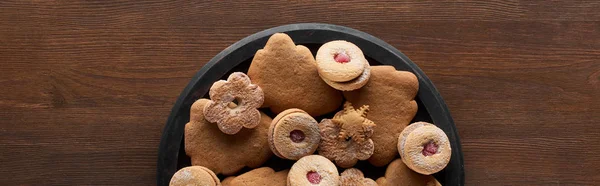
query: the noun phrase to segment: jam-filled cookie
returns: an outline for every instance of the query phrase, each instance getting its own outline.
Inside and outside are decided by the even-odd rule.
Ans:
[[[307,47],[300,45],[296,45],[288,35],[281,33],[271,35],[264,48],[257,51],[248,70],[248,75],[252,80],[264,90],[265,99],[263,107],[267,107],[276,114],[291,108],[297,108],[303,110],[312,116],[318,116],[335,111],[342,104],[342,97],[340,92],[331,87],[321,80],[318,74],[317,65],[311,52]]]
[[[400,135],[398,141],[398,150],[403,161],[408,167],[417,172],[425,175],[429,175],[437,172],[445,168],[449,161],[451,156],[451,149],[448,137],[446,135],[440,128],[432,124],[424,122],[417,122],[406,127]]]
[[[245,167],[255,168],[260,166],[266,162],[273,154],[268,144],[268,132],[272,119],[262,112],[259,125],[252,129],[244,128],[234,135],[231,135],[221,132],[217,124],[208,122],[204,117],[203,109],[209,101],[208,99],[200,99],[192,104],[190,111],[190,121],[185,126],[184,142],[186,155],[191,158],[191,164],[207,167],[217,174],[232,175]]]
[[[340,185],[340,177],[337,169],[335,165],[328,159],[324,157],[317,155],[310,155],[304,157],[300,159],[292,166],[288,175],[287,186],[336,186]]]
[[[373,155],[369,158],[369,162],[374,165],[380,167],[389,164],[397,155],[398,151],[396,146],[397,144],[398,136],[404,128],[408,125],[415,115],[417,111],[417,104],[414,99],[418,91],[418,79],[413,73],[404,71],[397,71],[393,66],[373,66],[371,69],[371,76],[367,84],[361,88],[356,90],[343,92],[346,99],[355,105],[369,105],[369,114],[367,118],[377,124],[377,125],[371,138],[374,144],[374,150]]]
[[[319,68],[318,72],[324,82],[336,89],[344,91],[351,91],[360,88],[366,84],[370,76],[370,66],[360,49],[352,43],[340,40],[336,40],[323,44],[318,51],[315,58]]]
[[[307,113],[299,109],[288,109],[277,115],[271,123],[268,136],[269,140],[269,145],[274,154],[281,158],[294,160],[298,160],[304,156],[309,155],[314,153],[318,147],[321,138],[319,132],[318,124],[316,120]]]

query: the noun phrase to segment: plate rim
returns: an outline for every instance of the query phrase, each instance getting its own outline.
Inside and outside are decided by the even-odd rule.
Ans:
[[[427,110],[434,124],[445,123],[443,130],[449,132],[449,137],[452,144],[452,152],[451,163],[458,161],[458,165],[459,171],[457,177],[445,179],[453,179],[450,185],[464,185],[464,160],[459,136],[456,127],[445,102],[431,81],[420,68],[405,55],[397,49],[384,41],[364,32],[347,27],[336,25],[320,23],[299,23],[297,24],[291,24],[270,28],[256,33],[246,37],[227,47],[216,55],[197,72],[182,91],[174,105],[163,129],[159,146],[157,166],[157,185],[168,185],[171,176],[175,172],[170,170],[176,169],[177,165],[173,165],[174,160],[178,159],[183,132],[185,123],[179,122],[181,118],[178,114],[187,100],[194,95],[194,90],[199,89],[202,81],[209,81],[218,75],[217,80],[224,75],[233,67],[237,66],[246,59],[239,59],[249,55],[253,56],[256,51],[244,51],[240,49],[250,45],[258,45],[262,48],[270,35],[280,32],[285,33],[291,33],[298,32],[303,34],[302,37],[313,37],[314,32],[327,32],[336,33],[349,38],[349,40],[355,39],[362,40],[362,43],[354,44],[361,45],[373,44],[380,48],[387,50],[387,54],[391,54],[395,57],[401,59],[417,77],[419,82],[419,88],[418,97],[425,97],[434,98],[435,100],[426,99],[421,99]],[[385,65],[391,65],[398,69],[397,62],[385,62],[376,60]],[[312,43],[308,42],[296,41],[297,38],[292,37],[296,43]],[[374,59],[383,57],[380,56],[368,56]],[[366,47],[366,50],[375,50],[370,47]],[[208,78],[206,75],[209,71],[212,72]],[[173,145],[172,141],[177,141],[176,145]],[[209,87],[200,87],[207,90]],[[365,55],[370,52],[364,51]],[[229,61],[226,63],[218,61]],[[444,185],[449,184],[446,181]],[[234,53],[238,55],[230,55]]]

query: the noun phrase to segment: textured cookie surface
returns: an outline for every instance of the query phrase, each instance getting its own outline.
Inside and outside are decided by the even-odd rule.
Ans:
[[[404,146],[401,153],[403,162],[410,168],[415,171],[422,174],[429,175],[437,172],[445,168],[449,161],[451,156],[451,148],[449,142],[449,140],[443,131],[435,125],[430,124],[418,127],[408,134],[405,140],[400,139],[401,141],[405,141]]]
[[[335,165],[331,161],[326,158],[322,156],[316,155],[310,155],[302,158],[295,163],[290,170],[287,180],[288,186],[336,186],[340,185],[340,179],[339,174]]]
[[[358,169],[354,168],[350,168],[341,173],[341,185],[346,186],[377,186],[377,183],[373,180],[369,178],[365,178],[363,173]]]
[[[356,105],[369,105],[370,111],[367,118],[373,121],[377,126],[371,139],[373,140],[375,148],[373,154],[369,159],[370,163],[376,166],[384,166],[393,160],[398,153],[397,146],[398,136],[401,132],[409,123],[415,115],[417,111],[417,104],[414,99],[418,91],[418,81],[415,75],[409,72],[403,71],[397,71],[393,66],[371,66],[371,76],[369,82],[361,88],[353,91],[343,92],[346,99]]]
[[[365,62],[365,67],[361,75],[351,80],[344,82],[336,82],[323,78],[324,83],[325,82],[332,87],[338,90],[345,91],[350,91],[358,89],[364,86],[368,81],[370,77],[370,68],[371,68],[368,62]]]
[[[232,175],[241,169],[246,166],[253,168],[259,167],[261,165],[273,155],[269,148],[267,133],[271,122],[271,118],[262,113],[259,125],[253,129],[244,128],[235,135],[229,135],[221,132],[216,124],[207,122],[203,116],[203,109],[205,105],[209,100],[205,99],[201,99],[193,103],[190,114],[190,122],[186,124],[184,137],[186,154],[190,157],[192,165],[198,165],[203,166],[211,170],[217,174]]]
[[[250,171],[236,177],[226,178],[227,182],[223,182],[223,186],[285,186],[289,170],[285,170],[276,172],[272,169],[268,167],[262,167]]]
[[[174,174],[170,182],[169,186],[216,186],[220,185],[219,180],[213,172],[203,167],[199,166],[190,166],[181,169]]]
[[[319,71],[319,75],[325,79],[335,82],[345,82],[354,79],[363,73],[367,61],[359,47],[349,42],[341,40],[334,41],[331,41],[324,44],[319,48],[315,57]]]
[[[430,175],[422,175],[413,171],[406,166],[399,158],[390,163],[386,170],[385,176],[377,179],[376,181],[379,186],[398,186],[402,185],[419,186],[441,186],[434,177]]]
[[[268,107],[275,113],[279,113],[284,110],[291,108],[296,108],[301,109],[313,116],[317,116],[332,112],[340,106],[342,101],[341,93],[328,85],[319,77],[316,63],[309,49],[300,45],[296,46],[290,37],[285,34],[277,33],[270,37],[264,49],[258,50],[255,55],[248,71],[248,75],[254,83],[261,87],[264,93],[264,102],[263,107]]]
[[[321,139],[317,122],[315,119],[302,110],[296,109],[288,109],[277,115],[271,124],[268,135],[270,148],[278,157],[286,159],[297,160],[304,156],[313,154],[317,148]]]

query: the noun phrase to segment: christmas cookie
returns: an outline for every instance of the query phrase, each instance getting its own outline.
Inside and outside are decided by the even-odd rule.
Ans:
[[[278,157],[286,159],[297,160],[304,156],[313,154],[318,147],[321,138],[319,132],[318,124],[315,119],[305,112],[299,109],[289,109],[282,112],[275,117],[270,125],[268,137],[269,139],[269,146],[274,153]]]
[[[262,89],[258,86],[251,83],[249,78],[246,74],[239,72],[234,72],[229,76],[227,80],[221,80],[214,83],[210,89],[209,95],[211,99],[206,105],[204,109],[204,115],[206,120],[213,123],[216,123],[221,131],[227,134],[236,134],[242,127],[249,128],[254,128],[259,124],[261,115],[257,109],[259,107],[263,104],[264,97]],[[234,106],[230,105],[235,101],[237,102]]]
[[[342,97],[340,92],[334,89],[321,80],[318,74],[317,65],[309,49],[300,45],[296,46],[292,40],[288,35],[281,33],[276,33],[270,37],[263,49],[257,51],[248,70],[248,75],[252,81],[261,87],[264,92],[264,103],[263,107],[268,107],[276,114],[291,108],[297,108],[303,110],[312,116],[317,116],[332,112],[340,106],[342,101]]]
[[[360,49],[352,43],[346,41],[339,40],[326,43],[321,46],[318,51],[315,58],[318,65],[318,71],[321,78],[329,85],[338,90],[347,91],[358,89],[365,85],[369,79],[370,75],[370,66]]]
[[[319,154],[335,162],[339,166],[343,168],[349,168],[356,164],[358,160],[367,160],[373,153],[374,149],[374,145],[371,139],[376,124],[366,118],[369,110],[369,106],[365,105],[356,110],[349,101],[344,104],[344,109],[335,114],[334,119],[323,119],[319,125],[322,140],[319,147]]]
[[[290,170],[287,181],[287,186],[336,186],[340,185],[340,179],[339,174],[335,165],[331,161],[324,157],[317,155],[310,155],[302,158],[295,163]]]
[[[246,166],[253,168],[258,167],[268,160],[272,155],[272,151],[269,149],[267,133],[272,119],[266,115],[261,113],[260,122],[254,129],[242,129],[234,135],[229,135],[222,132],[216,124],[211,123],[204,119],[203,109],[210,100],[204,99],[199,99],[192,105],[190,113],[190,122],[186,124],[184,137],[186,154],[191,158],[192,165],[197,165],[206,167],[213,171],[217,174],[232,175],[241,169]]]
[[[341,185],[346,186],[378,186],[377,183],[373,180],[369,178],[365,178],[363,173],[358,169],[354,168],[350,168],[341,173]]]
[[[413,124],[412,124],[405,128],[399,137],[397,147],[403,161],[408,167],[417,172],[422,174],[429,175],[437,172],[445,168],[449,161],[451,156],[451,149],[448,137],[446,135],[443,131],[436,126],[432,124],[424,122],[418,122]]]
[[[356,105],[369,105],[369,114],[366,118],[377,124],[377,125],[371,138],[374,143],[374,150],[373,155],[369,158],[369,162],[376,166],[385,166],[397,156],[397,140],[400,133],[409,123],[415,115],[417,111],[417,104],[414,99],[418,90],[418,81],[416,76],[410,72],[402,71],[397,71],[393,66],[373,66],[371,69],[371,77],[367,84],[361,88],[353,91],[343,92],[346,99]]]

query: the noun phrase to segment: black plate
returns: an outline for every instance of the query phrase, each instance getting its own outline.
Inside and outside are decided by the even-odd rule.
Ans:
[[[341,26],[326,24],[307,23],[286,25],[268,29],[249,36],[235,43],[222,51],[209,61],[205,66],[200,69],[182,92],[174,106],[168,119],[160,142],[157,167],[157,185],[168,185],[171,177],[178,169],[190,165],[190,159],[185,154],[183,143],[184,126],[189,120],[189,112],[191,104],[196,100],[203,97],[207,97],[208,91],[212,83],[220,79],[225,79],[230,73],[238,71],[246,72],[256,51],[263,48],[268,39],[272,34],[280,32],[288,34],[296,44],[306,45],[314,54],[321,44],[334,40],[346,40],[355,44],[363,50],[364,54],[372,65],[391,65],[399,70],[412,71],[419,79],[419,89],[416,100],[418,104],[418,111],[413,121],[425,121],[432,122],[443,130],[450,139],[452,150],[451,160],[445,169],[434,175],[440,183],[446,186],[464,185],[464,170],[463,157],[458,135],[451,116],[444,101],[428,77],[407,57],[398,50],[381,40],[364,32]],[[365,175],[376,179],[383,174],[384,169],[380,168],[375,171],[365,171]],[[266,163],[272,165],[291,164],[291,162],[273,159]],[[374,168],[362,161],[357,166],[368,169]]]

